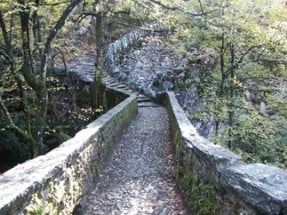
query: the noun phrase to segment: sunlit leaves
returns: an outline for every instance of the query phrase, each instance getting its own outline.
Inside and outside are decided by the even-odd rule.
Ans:
[[[262,0],[249,1],[245,0],[224,0],[214,1],[204,0],[176,1],[160,0],[161,4],[178,9],[170,11],[163,9],[164,13],[158,16],[165,24],[175,29],[172,39],[172,43],[177,51],[193,62],[200,56],[210,56],[217,63],[208,76],[201,76],[205,78],[198,86],[201,90],[202,108],[209,111],[210,119],[217,120],[222,127],[217,139],[224,143],[231,141],[236,150],[252,161],[272,162],[277,163],[280,159],[275,160],[275,156],[281,156],[272,149],[278,149],[286,133],[279,135],[280,126],[275,120],[271,120],[265,113],[261,113],[268,110],[261,110],[260,105],[266,106],[271,115],[274,110],[283,119],[287,117],[286,102],[285,81],[280,84],[280,80],[286,80],[286,63],[287,41],[286,37],[287,27],[287,20],[286,7],[284,1]],[[243,95],[249,91],[253,93],[254,98],[248,100]],[[234,115],[232,124],[230,116],[231,111]],[[200,17],[191,14],[202,14]],[[286,125],[284,119],[281,125]],[[206,68],[200,72],[205,73]]]

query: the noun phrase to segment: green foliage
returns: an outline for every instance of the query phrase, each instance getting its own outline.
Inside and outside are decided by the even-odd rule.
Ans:
[[[270,149],[274,148],[275,124],[271,120],[267,119],[261,115],[254,111],[252,113],[244,115],[243,118],[239,121],[237,126],[235,126],[232,133],[233,143],[232,147],[240,149],[254,156],[253,159],[256,160],[256,156],[267,159],[266,161],[272,159],[273,155],[270,153]]]
[[[214,185],[210,183],[207,179],[202,178],[196,171],[192,170],[186,170],[186,171],[181,180],[180,184],[182,188],[183,192],[183,196],[186,203],[188,209],[190,213],[194,214],[203,215],[210,215],[219,214],[219,213],[216,208],[216,193]]]
[[[103,169],[103,165],[101,160],[99,160],[96,165],[96,176],[99,177]]]
[[[287,147],[285,142],[287,134],[287,121],[284,119],[276,121],[271,120],[261,115],[259,115],[256,111],[244,116],[244,117],[233,130],[233,141],[232,148],[237,152],[248,162],[259,162],[273,164],[286,169],[287,165],[286,158]]]
[[[265,1],[258,0],[252,1],[241,0],[201,1],[174,1],[162,0],[166,8],[174,8],[162,19],[165,24],[175,29],[171,44],[175,46],[176,51],[186,57],[187,61],[201,69],[200,74],[196,74],[200,80],[191,84],[197,87],[201,99],[202,111],[196,115],[203,119],[216,121],[216,142],[230,145],[235,151],[240,152],[247,161],[255,162],[272,163],[281,167],[286,165],[286,147],[283,143],[286,135],[281,128],[285,126],[287,114],[286,107],[286,58],[287,42],[285,33],[287,29],[286,18],[283,2]],[[260,105],[263,101],[267,108],[272,110],[270,115],[261,112]],[[183,79],[178,82],[180,88],[189,87]],[[207,66],[204,62],[205,58],[212,59],[212,64]],[[245,98],[244,94],[248,92],[254,94],[253,98]]]
[[[32,198],[32,205],[26,209],[25,214],[30,215],[40,215],[47,214],[47,211],[45,207],[45,202],[43,200],[39,199],[38,198],[36,194],[34,194]]]
[[[13,164],[18,162],[22,162],[32,157],[30,145],[26,140],[24,140],[16,135],[15,134],[9,127],[7,121],[1,119],[0,124],[0,157],[8,162],[12,162],[10,163]],[[18,124],[23,124],[22,117],[19,115],[13,115],[13,117]],[[17,158],[17,160],[15,163],[15,158]]]

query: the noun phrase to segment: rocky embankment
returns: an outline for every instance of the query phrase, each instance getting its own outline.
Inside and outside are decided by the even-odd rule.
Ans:
[[[198,110],[200,107],[200,100],[197,89],[194,87],[189,87],[198,80],[199,72],[197,67],[189,64],[184,58],[174,52],[173,48],[166,44],[165,37],[153,35],[147,37],[141,38],[137,41],[136,46],[120,54],[119,61],[117,62],[115,71],[112,75],[124,82],[134,90],[138,91],[152,98],[156,98],[165,92],[171,90],[175,91],[179,102],[188,115],[190,112]],[[200,134],[207,137],[211,137],[214,133],[215,123],[209,120],[205,120],[200,118],[190,117],[190,119]]]
[[[146,38],[138,40],[138,46],[131,49],[125,53],[120,56],[120,61],[118,67],[120,72],[115,75],[121,80],[126,82],[132,88],[136,90],[140,91],[148,96],[155,98],[164,92],[168,90],[174,90],[176,80],[178,75],[182,72],[184,72],[184,62],[179,56],[175,55],[171,48],[167,46],[163,43],[162,38],[158,36],[151,36]],[[175,68],[179,69],[179,74],[174,73]]]

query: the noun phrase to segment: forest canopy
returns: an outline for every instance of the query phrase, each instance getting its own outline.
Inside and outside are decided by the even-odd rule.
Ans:
[[[208,1],[197,0],[193,1],[162,1],[157,5],[161,5],[170,13],[164,13],[159,15],[170,28],[175,30],[175,34],[172,40],[177,52],[184,55],[187,63],[200,68],[199,80],[196,80],[189,86],[183,82],[182,87],[197,88],[202,105],[201,110],[190,113],[192,118],[198,118],[208,121],[213,121],[215,125],[214,133],[209,136],[214,142],[228,147],[239,153],[248,161],[255,162],[272,163],[285,168],[287,164],[286,135],[286,73],[287,61],[286,57],[287,45],[286,35],[287,31],[286,1],[278,1],[258,0],[252,1],[238,0]]]

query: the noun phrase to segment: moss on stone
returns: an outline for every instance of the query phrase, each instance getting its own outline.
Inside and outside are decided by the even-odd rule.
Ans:
[[[169,116],[171,127],[170,127],[172,138],[172,144],[175,155],[176,161],[176,177],[177,183],[182,193],[187,209],[190,214],[205,215],[212,215],[219,214],[219,211],[216,205],[217,201],[216,199],[217,195],[216,189],[214,184],[208,180],[208,177],[202,177],[198,171],[192,168],[192,154],[186,152],[183,148],[184,141],[175,116],[171,107],[172,105],[169,100],[170,99],[164,98],[166,99],[165,103],[168,108],[169,112]]]
[[[26,208],[25,213],[25,214],[30,215],[38,215],[47,214],[46,208],[48,207],[45,207],[45,202],[39,198],[37,194],[35,194],[37,193],[33,194],[32,199],[32,204]]]
[[[98,178],[101,173],[103,168],[102,166],[102,163],[100,162],[98,162],[96,166],[96,175]]]
[[[204,215],[208,215],[219,214],[219,212],[216,206],[216,197],[217,195],[216,190],[214,186],[208,179],[204,178],[202,178],[198,172],[194,170],[186,169],[185,169],[182,177],[180,181],[180,185],[184,199],[185,200],[188,211],[192,214]]]

